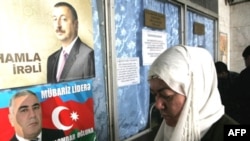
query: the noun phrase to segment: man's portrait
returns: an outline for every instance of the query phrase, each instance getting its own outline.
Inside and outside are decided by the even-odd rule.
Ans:
[[[54,31],[58,40],[60,41],[61,47],[56,51],[49,56],[47,62],[47,83],[53,83],[71,80],[91,78],[95,76],[95,67],[94,54],[94,50],[82,41],[78,35],[79,22],[77,12],[75,8],[71,4],[64,2],[59,2],[54,5],[52,14]]]
[[[95,76],[93,25],[92,8],[93,8],[91,0],[65,0],[62,3],[61,0],[45,1],[30,1],[32,0],[22,1],[10,0],[0,2],[2,6],[0,14],[2,21],[5,21],[0,28],[1,31],[0,36],[2,37],[0,41],[1,46],[0,61],[0,67],[5,69],[0,70],[1,77],[0,80],[0,89],[43,84],[79,79],[91,78]],[[65,48],[67,53],[67,61],[64,63],[61,56]]]
[[[42,128],[42,113],[41,106],[37,97],[36,94],[31,91],[27,90],[23,90],[23,91],[18,92],[14,95],[10,101],[9,109],[9,113],[8,117],[12,127],[14,128],[15,133],[10,140],[11,141],[21,141],[25,140],[40,141],[50,141],[55,140],[61,138],[65,136],[63,131],[61,130]]]

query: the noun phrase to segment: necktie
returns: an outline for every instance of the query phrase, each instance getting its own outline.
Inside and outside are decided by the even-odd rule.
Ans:
[[[59,81],[61,76],[61,74],[63,69],[68,56],[68,54],[64,49],[62,52],[63,54],[61,60],[60,59],[61,63],[60,61],[59,64],[57,74],[57,78],[56,76],[57,80],[58,81]]]

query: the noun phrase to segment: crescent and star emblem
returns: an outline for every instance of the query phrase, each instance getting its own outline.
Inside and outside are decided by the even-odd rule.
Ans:
[[[68,108],[64,106],[59,106],[55,108],[52,113],[52,121],[55,127],[57,128],[65,131],[71,129],[73,126],[73,124],[72,124],[68,126],[63,125],[60,120],[59,117],[60,112],[64,110],[68,110]],[[75,121],[76,121],[80,118],[77,117],[79,116],[76,112],[72,112],[71,115],[71,119]]]

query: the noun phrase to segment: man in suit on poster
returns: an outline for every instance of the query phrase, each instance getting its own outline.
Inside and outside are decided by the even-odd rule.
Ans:
[[[53,16],[53,25],[58,39],[61,41],[62,47],[58,50],[49,56],[47,62],[47,82],[50,83],[62,82],[63,81],[79,79],[91,78],[95,76],[94,50],[86,44],[82,42],[78,36],[78,17],[75,9],[69,4],[65,2],[60,2],[54,5]]]
[[[36,94],[31,91],[27,90],[22,91],[18,92],[12,97],[12,99],[10,100],[9,113],[8,117],[11,124],[15,131],[15,133],[10,140],[11,141],[30,141],[28,140],[35,141],[50,141],[59,139],[65,137],[65,133],[61,130],[42,128],[42,113],[41,106],[36,95]]]

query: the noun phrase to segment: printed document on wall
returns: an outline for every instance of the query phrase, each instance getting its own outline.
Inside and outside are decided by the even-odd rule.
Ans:
[[[156,31],[149,30],[147,29],[143,29],[142,32],[142,50],[143,56],[142,54],[143,60],[143,65],[151,65],[156,58],[166,49],[167,49],[167,43],[166,45],[167,40],[166,35],[167,37],[166,32]]]
[[[138,57],[135,57],[131,58],[117,58],[117,82],[119,87],[124,86],[138,84],[140,83],[139,72],[139,59]]]

